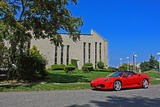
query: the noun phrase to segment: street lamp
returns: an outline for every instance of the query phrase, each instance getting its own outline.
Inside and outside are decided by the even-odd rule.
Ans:
[[[122,63],[122,58],[120,58],[120,66]]]
[[[156,54],[159,56],[159,72],[160,70],[160,52]]]
[[[129,61],[129,57],[126,57],[128,65],[127,68],[128,72],[130,67]]]
[[[136,71],[136,61],[137,55],[135,55],[137,54],[133,55],[133,69],[135,73]]]

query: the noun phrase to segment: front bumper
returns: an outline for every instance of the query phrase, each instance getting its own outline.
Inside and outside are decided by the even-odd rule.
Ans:
[[[91,82],[91,86],[92,88],[101,89],[113,89],[113,83],[111,82],[105,82],[101,83],[97,82]]]

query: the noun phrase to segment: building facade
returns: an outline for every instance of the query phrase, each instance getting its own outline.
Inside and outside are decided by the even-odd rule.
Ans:
[[[108,63],[108,41],[103,39],[102,37],[93,30],[91,30],[91,34],[81,34],[80,37],[80,41],[78,41],[74,42],[70,37],[70,35],[66,34],[61,34],[63,42],[63,45],[61,46],[57,46],[51,43],[49,39],[32,40],[31,42],[31,46],[35,45],[36,46],[37,46],[41,53],[46,59],[48,62],[47,67],[49,67],[54,64],[63,64],[67,65],[71,63],[71,59],[75,59],[78,60],[78,68],[80,68],[80,70],[84,63],[91,62],[95,68],[97,66],[97,62],[102,61],[107,67]]]

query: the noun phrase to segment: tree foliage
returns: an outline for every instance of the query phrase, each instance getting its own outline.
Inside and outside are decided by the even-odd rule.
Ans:
[[[141,70],[144,71],[153,70],[157,70],[158,68],[158,64],[159,64],[157,60],[156,61],[155,57],[151,55],[149,61],[145,61],[140,64]]]
[[[44,38],[51,38],[49,39],[53,42],[62,42],[61,39],[60,35],[58,35],[58,31],[60,30],[64,30],[68,32],[72,35],[73,40],[77,40],[79,37],[80,32],[79,27],[82,26],[82,18],[80,17],[77,18],[73,16],[68,8],[68,6],[72,3],[77,4],[77,0],[2,0],[0,4],[4,4],[1,7],[1,17],[3,16],[5,20],[6,20],[12,23],[8,23],[10,27],[13,24],[22,25],[22,27],[21,27],[24,34],[22,35],[27,36],[27,31],[33,31],[33,33],[32,37],[37,38],[35,39]]]
[[[150,66],[149,64],[150,69],[154,69],[154,70],[158,69],[158,64],[159,64],[157,60],[156,60],[154,56],[151,55],[149,61]]]
[[[120,71],[133,71],[133,65],[128,64],[124,63],[125,64],[120,65],[118,69]]]
[[[19,64],[23,63],[24,59],[23,55],[24,56],[29,55],[30,41],[32,38],[37,39],[43,38],[41,39],[49,38],[51,42],[56,44],[60,44],[63,42],[61,37],[58,32],[61,30],[69,33],[74,41],[78,40],[80,37],[80,28],[83,24],[82,19],[81,17],[74,17],[71,13],[71,11],[67,8],[71,5],[75,5],[77,4],[77,0],[0,0],[0,40],[4,45],[7,40],[9,45],[8,46],[10,55],[9,58],[10,63],[18,64],[17,63],[17,59],[19,59]],[[23,69],[21,65],[18,65],[18,72],[22,72]]]
[[[142,62],[140,65],[141,71],[146,71],[151,70],[150,67],[150,63],[146,61]]]

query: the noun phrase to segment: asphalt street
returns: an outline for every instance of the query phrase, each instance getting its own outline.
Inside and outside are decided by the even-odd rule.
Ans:
[[[105,90],[107,91],[91,90],[78,90],[58,91],[51,91],[31,92],[1,92],[0,95],[0,107],[160,107],[160,85],[154,85],[152,86],[151,86],[147,89],[140,88],[132,89],[127,89],[119,91]]]

